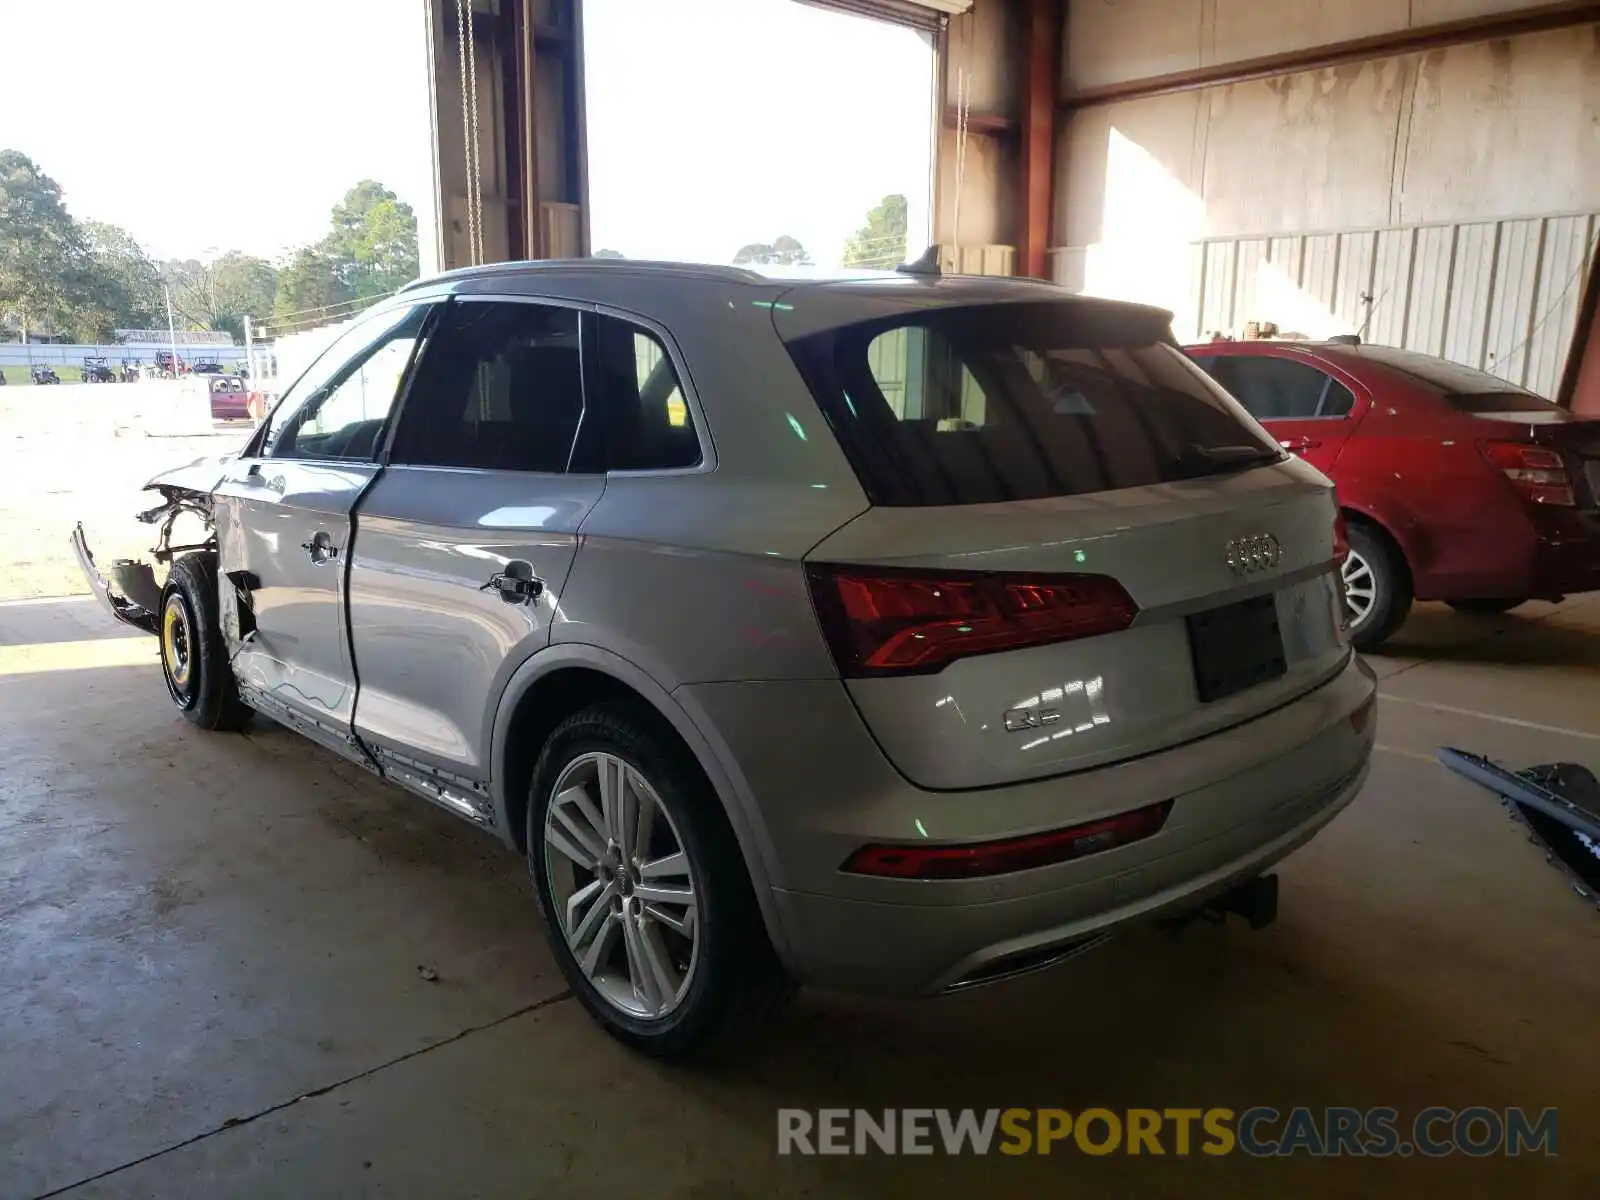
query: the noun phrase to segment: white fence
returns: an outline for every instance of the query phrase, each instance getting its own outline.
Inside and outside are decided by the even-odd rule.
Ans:
[[[142,364],[155,363],[158,352],[171,352],[171,345],[166,343],[62,344],[0,342],[0,365],[22,366],[79,367],[86,357],[102,357],[115,368],[125,359]],[[245,359],[244,346],[229,344],[187,345],[179,342],[178,355],[184,362],[215,361],[230,369]]]

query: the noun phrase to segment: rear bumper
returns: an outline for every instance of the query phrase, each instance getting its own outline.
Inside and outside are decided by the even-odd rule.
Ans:
[[[1215,836],[1194,841],[1175,837],[1172,850],[1124,869],[1120,864],[1084,862],[1086,879],[1006,901],[939,909],[913,904],[879,904],[800,893],[775,894],[809,981],[847,990],[912,995],[948,991],[988,975],[1004,976],[1007,964],[1074,949],[1128,925],[1195,908],[1232,887],[1262,873],[1309,840],[1353,800],[1365,782],[1369,764],[1364,760],[1354,774],[1332,786],[1297,795],[1265,815]],[[1180,802],[1191,807],[1227,797],[1226,791],[1187,794]],[[1242,778],[1234,787],[1253,786]]]
[[[150,634],[156,633],[158,601],[153,598],[160,596],[150,569],[146,564],[119,560],[113,566],[118,578],[114,584],[101,573],[87,544],[83,529],[79,522],[70,537],[78,565],[93,593],[117,620]],[[129,598],[124,591],[134,591],[145,604]]]
[[[1558,518],[1540,523],[1533,558],[1532,575],[1528,595],[1534,598],[1558,599],[1563,596],[1600,590],[1600,514],[1567,511]]]
[[[1441,571],[1437,560],[1427,567],[1412,561],[1416,597],[1423,600],[1520,599],[1559,600],[1565,596],[1600,590],[1600,512],[1558,508],[1535,510],[1520,508],[1514,519],[1485,522],[1481,529],[1454,531],[1457,540],[1450,542],[1449,569]]]
[[[1376,694],[1371,671],[1354,658],[1339,675],[1313,693],[1243,726],[1137,760],[1054,779],[980,791],[930,792],[912,787],[888,765],[839,688],[843,710],[833,707],[823,684],[721,684],[682,689],[723,742],[774,859],[769,865],[778,924],[774,938],[790,969],[806,982],[850,991],[905,995],[935,993],[1005,969],[1007,961],[1072,948],[1126,924],[1193,907],[1268,868],[1310,838],[1356,796],[1366,778],[1376,721],[1357,731],[1349,718]],[[1078,860],[1000,876],[958,881],[889,880],[844,874],[838,866],[866,841],[906,841],[925,830],[937,841],[983,840],[1057,828],[1166,799],[1175,800],[1168,822],[1155,837]],[[788,695],[782,718],[773,708],[779,688]]]

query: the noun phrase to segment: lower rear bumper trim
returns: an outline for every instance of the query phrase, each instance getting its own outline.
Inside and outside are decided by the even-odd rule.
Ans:
[[[105,577],[100,572],[88,547],[81,522],[79,522],[71,535],[71,541],[79,567],[94,594],[117,620],[154,636],[157,630],[157,614],[112,590]]]

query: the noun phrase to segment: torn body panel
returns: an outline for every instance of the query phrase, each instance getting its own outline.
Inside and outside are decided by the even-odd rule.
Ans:
[[[111,583],[99,570],[88,547],[81,522],[70,537],[81,570],[92,591],[118,620],[149,634],[156,634],[157,605],[151,606],[138,602],[119,590],[113,590]],[[144,573],[149,573],[149,584],[154,589],[155,581],[148,565],[127,560],[117,560],[113,565],[114,573],[125,576],[138,575],[142,582]]]
[[[1564,873],[1576,892],[1600,906],[1600,781],[1588,767],[1570,763],[1543,764],[1513,773],[1489,758],[1447,747],[1438,752],[1440,761],[1454,772],[1496,793],[1515,818],[1527,827],[1531,839],[1543,848],[1549,861]]]
[[[156,564],[167,565],[177,556],[191,552],[217,550],[212,491],[223,476],[225,458],[203,458],[154,477],[144,488],[161,494],[162,503],[137,514],[137,520],[157,527],[157,537],[150,554]],[[89,586],[118,620],[154,635],[163,591],[151,563],[130,559],[114,559],[103,572],[97,564],[80,521],[71,538],[77,560]],[[172,540],[175,525],[185,514],[196,519],[204,532],[200,539],[175,545]],[[234,620],[236,630],[247,623],[241,619]]]

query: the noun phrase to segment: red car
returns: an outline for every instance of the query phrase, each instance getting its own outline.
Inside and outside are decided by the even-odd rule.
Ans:
[[[1567,595],[1600,589],[1600,419],[1578,417],[1534,393],[1490,375],[1424,354],[1368,344],[1349,336],[1320,343],[1278,340],[1220,341],[1187,347],[1188,354],[1242,403],[1284,447],[1318,468],[1336,484],[1347,523],[1350,552],[1343,569],[1353,642],[1362,650],[1376,649],[1402,624],[1414,599],[1441,600],[1469,613],[1501,613],[1528,599],[1558,600]]]
[[[223,375],[202,375],[199,377],[208,381],[211,411],[214,420],[229,420],[248,419],[251,415],[248,408],[249,395],[240,377]]]

